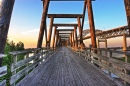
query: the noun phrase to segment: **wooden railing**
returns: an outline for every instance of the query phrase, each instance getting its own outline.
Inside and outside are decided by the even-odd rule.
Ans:
[[[32,71],[38,66],[43,63],[46,59],[54,53],[54,49],[42,48],[37,48],[35,49],[28,49],[23,51],[19,51],[11,52],[9,53],[13,56],[12,60],[13,58],[13,64],[12,62],[11,69],[12,75],[10,81],[10,85],[16,85],[18,81],[22,79]],[[24,55],[24,59],[22,60],[17,61],[19,55]]]
[[[2,66],[4,67],[0,67],[0,77],[2,77],[7,74],[7,66]],[[0,82],[0,86],[6,86],[6,80],[4,80]],[[0,58],[4,58],[5,56],[6,55],[0,54]]]
[[[101,68],[108,71],[108,75],[109,74],[111,75],[112,72],[114,74],[123,80],[125,85],[130,84],[130,61],[129,63],[130,59],[130,53],[126,52],[118,51],[103,49],[98,49],[98,48],[96,49],[86,48],[84,49],[73,49],[73,51],[82,56],[88,61],[92,61],[90,62],[92,63],[99,67],[100,68]],[[118,59],[120,58],[115,55],[118,54],[122,55],[125,59],[124,61]],[[96,53],[93,52],[96,51]]]

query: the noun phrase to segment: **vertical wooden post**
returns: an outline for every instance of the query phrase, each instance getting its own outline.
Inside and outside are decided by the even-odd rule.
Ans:
[[[6,42],[8,32],[11,18],[12,13],[15,0],[3,0],[1,1],[1,5],[0,8],[1,6],[0,11],[0,53],[3,54],[4,52],[4,50]],[[0,66],[2,66],[2,58],[0,58]]]
[[[95,29],[94,20],[93,13],[91,0],[87,0],[87,4],[88,14],[90,29],[91,38],[92,46],[93,48],[97,48],[96,41]]]
[[[124,0],[125,7],[126,11],[127,20],[129,29],[129,36],[130,34],[130,0]]]
[[[123,38],[123,51],[126,51],[127,49],[127,44],[126,35],[124,33]]]
[[[82,29],[83,29],[85,16],[86,10],[87,0],[85,0],[84,3],[83,15],[82,22]]]
[[[70,35],[71,40],[70,38],[71,44],[71,48],[72,46],[72,32]]]
[[[96,47],[100,48],[100,43],[98,38],[97,42],[98,46]]]
[[[54,31],[53,40],[52,44],[53,42],[52,48],[54,49],[55,37],[57,26],[55,26]]]
[[[13,55],[13,63],[16,63],[17,61],[17,55]],[[15,69],[12,73],[12,75],[15,75],[17,72]],[[12,84],[15,86],[15,82]]]
[[[107,39],[105,37],[105,47],[107,51]],[[106,50],[105,53],[106,57],[108,55]]]
[[[44,31],[44,30],[46,27],[46,19],[48,11],[49,4],[49,0],[44,0],[44,9],[43,10],[41,24],[39,34],[37,46],[37,48],[41,48],[43,39]]]
[[[45,36],[46,46],[47,48],[47,25],[45,24],[46,25],[45,32]]]
[[[74,35],[74,31],[72,31],[73,43],[73,48],[75,46],[75,42]]]
[[[77,30],[76,32],[77,27],[75,26],[74,25],[74,29],[75,39],[75,47],[78,48],[77,36]]]
[[[105,47],[107,50],[107,39],[105,39]]]
[[[112,52],[109,52],[109,57],[112,58]],[[108,66],[111,67],[111,63],[109,62]],[[111,76],[111,72],[108,70],[109,75]]]
[[[55,47],[57,47],[58,39],[59,35],[59,31],[55,31],[57,32],[56,35],[56,40]]]
[[[48,43],[48,47],[50,47],[51,39],[52,31],[54,18],[52,16],[50,19],[50,27],[48,33],[48,40],[47,38]]]
[[[71,33],[70,35],[70,39],[69,37],[70,43],[70,48],[71,46]]]
[[[57,32],[56,30],[55,36],[54,47],[55,48],[56,48],[57,36]]]
[[[80,45],[83,43],[82,32],[81,24],[80,19],[80,17],[77,18],[78,24],[79,33],[80,39]]]
[[[60,36],[58,34],[58,40],[57,45],[59,48],[60,42]]]

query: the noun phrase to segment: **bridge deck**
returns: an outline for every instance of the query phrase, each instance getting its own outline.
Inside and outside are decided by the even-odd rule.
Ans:
[[[61,48],[51,57],[44,63],[40,66],[36,68],[38,69],[36,70],[31,73],[24,79],[18,84],[16,85],[21,86],[118,86],[114,81],[106,76],[100,71],[92,65],[84,60],[84,59],[80,57],[73,52],[67,48],[63,47],[64,48]]]

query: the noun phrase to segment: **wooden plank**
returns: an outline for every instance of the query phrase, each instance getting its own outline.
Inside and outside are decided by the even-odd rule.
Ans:
[[[1,77],[7,74],[7,66],[2,66],[4,67],[0,67],[0,77]],[[2,80],[4,81],[0,82],[0,86],[6,86],[6,80]]]
[[[50,17],[57,18],[75,18],[79,17],[82,18],[83,16],[83,14],[48,14],[48,18],[52,18]]]
[[[54,56],[53,56],[44,64],[40,66],[34,70],[35,72],[30,73],[28,77],[27,75],[26,78],[16,86],[112,86],[117,85],[116,83],[109,78],[108,78],[98,70],[92,65],[84,60],[85,59],[81,57],[76,54],[67,48],[63,47],[61,48],[59,48],[59,49]]]
[[[40,50],[40,48],[30,48],[32,49],[28,49],[20,51],[9,52],[9,54],[14,55],[24,54],[27,53],[31,53],[31,52]]]
[[[2,66],[4,67],[0,67],[0,77],[1,77],[7,74],[7,66]]]

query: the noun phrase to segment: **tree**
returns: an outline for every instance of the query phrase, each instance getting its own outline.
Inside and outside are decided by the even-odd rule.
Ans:
[[[13,61],[12,62],[13,57],[8,53],[10,52],[17,51],[24,50],[24,43],[20,42],[19,42],[15,45],[16,44],[12,41],[9,41],[9,39],[7,39],[5,49],[5,51],[4,51],[7,56],[3,58],[2,64],[7,66],[7,75],[3,76],[5,77],[0,78],[0,82],[1,81],[5,79],[7,80],[7,86],[10,86],[9,82],[10,80],[11,74],[12,76],[11,69],[12,68],[10,68]],[[18,60],[20,60],[24,59],[24,55],[20,55],[16,58],[18,58]]]

